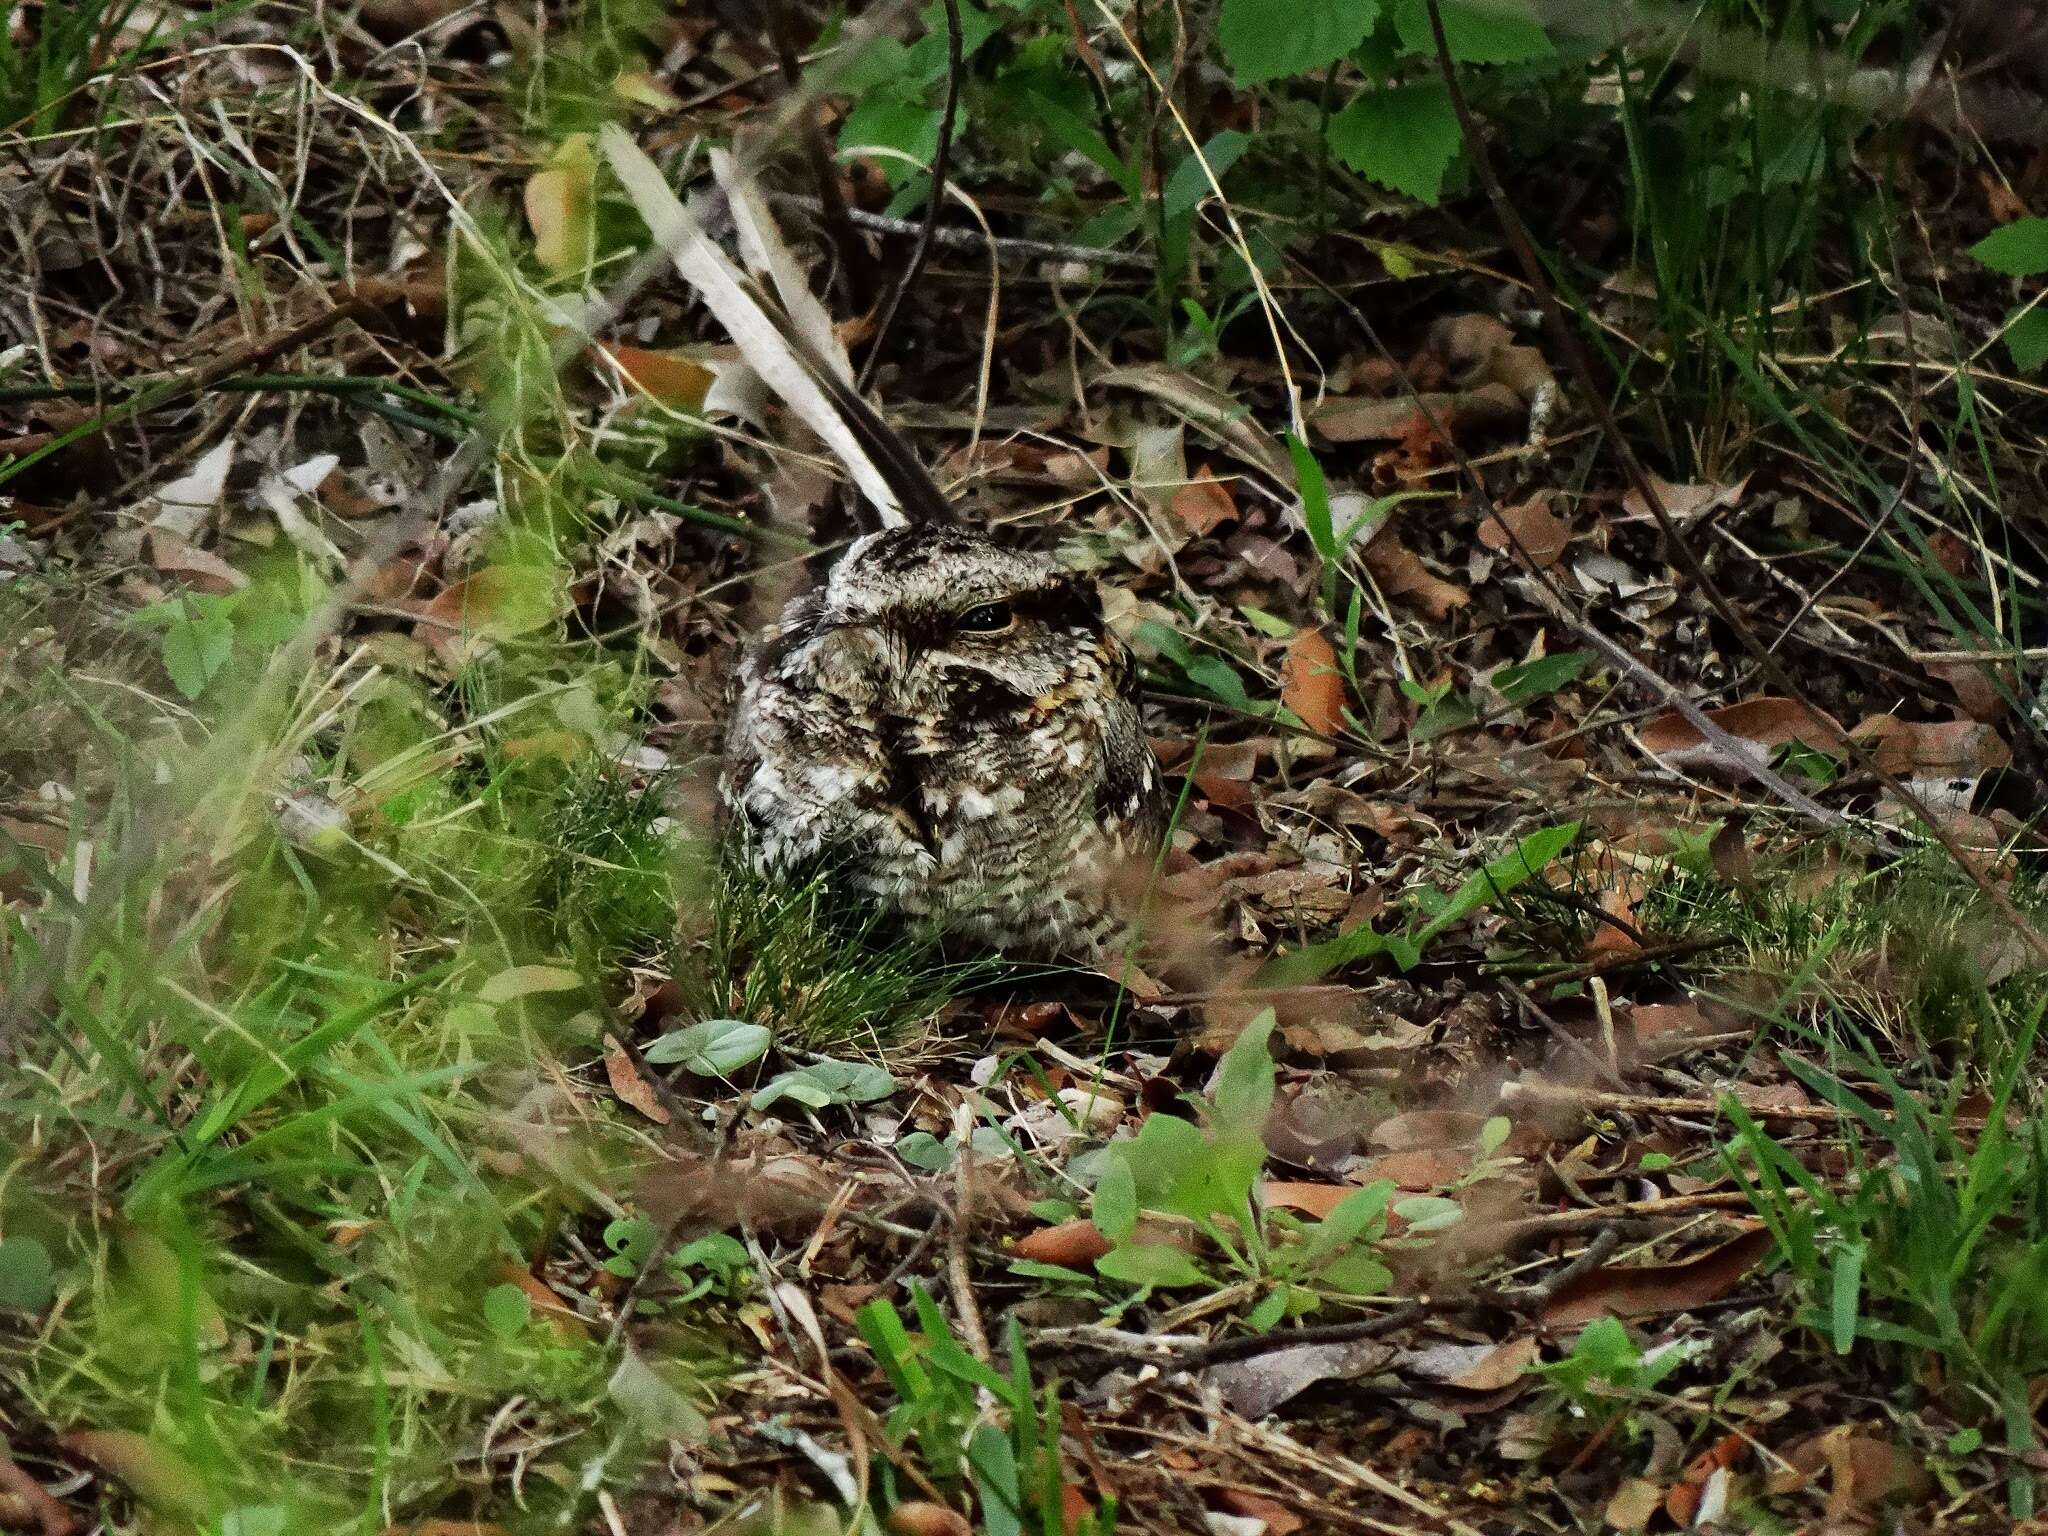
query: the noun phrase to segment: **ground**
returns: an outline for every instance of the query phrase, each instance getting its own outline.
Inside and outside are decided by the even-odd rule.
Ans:
[[[2030,13],[1896,2],[1623,11],[1457,0],[792,7],[232,4],[207,10],[48,0],[10,7],[0,63],[8,295],[0,329],[0,1529],[188,1533],[1154,1532],[1999,1531],[2037,1528],[2048,1323],[2043,641],[2043,112]],[[717,826],[718,732],[740,646],[850,535],[856,507],[834,464],[762,386],[762,339],[725,330],[655,244],[619,145],[636,145],[730,245],[708,151],[727,147],[869,390],[969,521],[1086,570],[1145,669],[1147,727],[1176,801],[1170,844],[1130,881],[1140,935],[1102,966],[1047,965],[928,941],[833,890],[745,875]]]

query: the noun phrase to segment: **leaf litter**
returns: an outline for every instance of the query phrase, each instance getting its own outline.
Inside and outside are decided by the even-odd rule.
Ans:
[[[220,1325],[207,1371],[268,1373],[329,1329],[377,1329],[412,1414],[445,1414],[482,1456],[402,1483],[409,1532],[511,1530],[526,1484],[568,1486],[603,1402],[644,1434],[645,1466],[574,1517],[595,1528],[697,1529],[751,1500],[812,1507],[879,1478],[888,1529],[964,1531],[1003,1506],[991,1484],[941,1464],[949,1435],[1011,1460],[1048,1449],[1053,1530],[1116,1502],[1120,1529],[1288,1530],[1604,1520],[1616,1529],[1701,1528],[1746,1501],[1846,1531],[1896,1509],[2011,1509],[2031,1445],[2006,1446],[1959,1359],[1886,1313],[1904,1283],[1878,1274],[1892,1193],[1970,1154],[1906,1135],[1916,1104],[1981,1138],[2036,968],[2013,932],[1929,858],[1816,837],[1743,789],[1745,762],[1782,766],[1859,823],[1914,829],[1850,764],[1851,743],[1929,797],[2031,915],[2040,721],[2016,658],[1939,617],[2012,594],[1969,583],[1994,552],[1964,522],[1885,544],[1887,563],[1842,558],[1875,537],[1780,439],[1725,473],[1671,451],[1648,483],[1687,538],[1770,541],[1770,562],[1718,563],[1735,602],[1798,657],[1805,698],[1765,692],[1602,444],[1572,461],[1550,439],[1585,422],[1566,359],[1435,216],[1403,210],[1445,269],[1409,279],[1387,356],[1312,327],[1335,387],[1302,413],[1340,546],[1320,547],[1270,353],[1234,329],[1170,362],[1044,297],[1072,273],[1048,263],[983,336],[978,265],[910,297],[877,391],[982,518],[1022,524],[1097,572],[1147,660],[1148,719],[1179,794],[1153,984],[1078,975],[951,976],[794,903],[766,915],[677,855],[677,832],[703,828],[717,699],[778,562],[835,536],[830,488],[763,444],[797,437],[749,384],[756,358],[672,281],[644,287],[546,389],[532,383],[629,241],[595,140],[454,104],[534,22],[389,3],[366,10],[349,66],[465,125],[429,163],[401,128],[309,85],[294,116],[263,100],[246,121],[194,111],[230,61],[175,53],[179,130],[288,208],[194,205],[178,156],[139,119],[109,132],[124,180],[121,228],[85,155],[57,145],[48,180],[93,253],[44,245],[36,375],[108,389],[167,373],[195,387],[15,474],[3,705],[26,726],[0,747],[6,981],[32,1017],[99,1020],[38,940],[144,855],[108,862],[104,729],[156,752],[141,782],[170,782],[235,732],[281,637],[311,634],[274,752],[343,837],[281,833],[295,858],[238,864],[269,824],[194,793],[149,908],[233,911],[238,944],[151,929],[194,973],[147,986],[200,1021],[189,1039],[138,1033],[137,1072],[114,1081],[53,1057],[0,1214],[0,1281],[55,1242],[66,1309],[23,1283],[5,1301],[10,1355],[97,1306],[93,1262]],[[254,1532],[270,1515],[142,1392],[81,1395],[49,1361],[92,1346],[81,1332],[0,1393],[15,1496],[46,1531],[82,1525],[94,1500]],[[458,986],[440,1016],[391,1001],[315,1125],[379,1103],[412,1140],[359,1191],[245,1188],[351,1009],[279,984]],[[176,1207],[282,1290],[267,1231],[315,1266],[302,1341],[226,1308],[225,1272],[158,1234],[101,1250],[67,1216],[122,1211],[161,1144],[136,1106],[162,1088],[203,1168]],[[636,67],[601,82],[642,146],[730,123],[768,99],[759,37],[690,15],[669,19],[661,80]],[[344,1296],[401,1284],[435,1167],[518,1242],[440,1249],[435,1267],[478,1282],[451,1316]],[[1528,598],[1544,572],[1737,743],[1741,763]],[[215,368],[292,336],[260,282],[224,301],[221,272],[262,268],[284,293],[357,294],[351,318],[213,386]],[[304,926],[375,930],[340,979],[331,949],[261,951],[235,886]],[[491,413],[515,425],[420,519],[437,472]],[[152,315],[93,275],[139,270],[131,223],[155,223]],[[17,456],[67,430],[29,396],[0,403]],[[455,922],[481,875],[507,881],[488,942]],[[312,620],[337,574],[367,557],[374,573],[324,630]],[[833,233],[802,218],[790,237],[821,292]],[[235,1039],[298,1041],[232,1080]],[[1889,431],[1891,399],[1871,387],[1852,406],[1859,430]],[[528,820],[490,820],[531,781],[555,797]],[[548,1373],[566,1360],[597,1364],[586,1402]],[[494,199],[517,228],[484,233],[467,210]],[[76,487],[120,486],[104,520]]]

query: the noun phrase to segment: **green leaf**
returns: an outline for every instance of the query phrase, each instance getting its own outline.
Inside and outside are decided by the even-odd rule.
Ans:
[[[1220,1061],[1215,1093],[1213,1122],[1220,1135],[1254,1139],[1261,1139],[1275,1094],[1275,1067],[1268,1043],[1276,1024],[1275,1010],[1266,1008],[1240,1032]]]
[[[952,1148],[929,1132],[915,1131],[900,1138],[895,1146],[896,1153],[905,1163],[925,1171],[938,1172],[949,1168],[955,1159]]]
[[[526,1292],[517,1285],[506,1283],[495,1286],[485,1293],[482,1304],[483,1318],[492,1332],[505,1339],[515,1338],[523,1332],[531,1318],[532,1302]]]
[[[766,1054],[772,1034],[765,1026],[732,1019],[712,1019],[664,1035],[645,1048],[644,1055],[649,1064],[680,1064],[698,1076],[724,1076]]]
[[[1392,1273],[1368,1246],[1355,1246],[1332,1259],[1315,1272],[1314,1279],[1321,1285],[1353,1296],[1368,1296],[1384,1294],[1392,1285]]]
[[[2029,373],[2038,371],[2048,359],[2048,306],[2036,305],[2015,312],[2007,321],[2002,337],[2017,369]]]
[[[1547,655],[1528,662],[1504,666],[1489,675],[1489,683],[1510,705],[1519,705],[1554,692],[1574,682],[1588,669],[1594,658],[1590,651],[1578,650]]]
[[[1211,193],[1210,176],[1220,182],[1252,143],[1249,136],[1237,130],[1224,130],[1213,136],[1204,146],[1199,160],[1192,152],[1182,160],[1171,175],[1162,193],[1162,210],[1169,219],[1189,212]]]
[[[0,1309],[39,1313],[54,1299],[54,1264],[44,1243],[30,1236],[15,1236],[0,1241]]]
[[[1286,1315],[1291,1288],[1283,1284],[1264,1297],[1245,1318],[1245,1326],[1254,1333],[1266,1333]]]
[[[1121,1245],[1096,1260],[1096,1270],[1107,1278],[1150,1289],[1204,1286],[1212,1283],[1209,1276],[1180,1248],[1160,1243],[1135,1243]]]
[[[1454,60],[1475,64],[1513,64],[1551,57],[1556,52],[1531,10],[1516,0],[1486,0],[1483,5],[1464,4],[1457,0],[1439,0],[1446,44]],[[1412,52],[1434,57],[1437,51],[1425,0],[1397,0],[1394,25],[1402,43]]]
[[[1335,535],[1326,478],[1318,462],[1306,444],[1292,432],[1286,434],[1286,442],[1297,476],[1297,487],[1302,501],[1304,525],[1319,556],[1327,563],[1337,560],[1342,552]]]
[[[1848,1355],[1855,1344],[1865,1251],[1860,1243],[1844,1243],[1834,1255],[1831,1295],[1831,1338],[1837,1355]]]
[[[1347,166],[1383,186],[1433,206],[1439,201],[1444,175],[1462,146],[1459,123],[1447,92],[1439,82],[1422,82],[1361,93],[1328,122],[1327,137],[1331,148]]]
[[[884,177],[893,188],[905,182],[936,156],[943,112],[895,91],[876,91],[862,98],[840,126],[839,143],[842,152],[866,148],[901,151],[901,155],[879,157]]]
[[[1365,40],[1379,18],[1378,0],[1224,0],[1218,26],[1218,41],[1238,85],[1248,86],[1317,71],[1345,56]]]
[[[752,1105],[757,1111],[788,1096],[811,1108],[871,1102],[888,1097],[899,1085],[887,1070],[873,1064],[827,1060],[779,1074],[753,1096]]]
[[[226,614],[216,609],[202,614],[189,612],[166,628],[161,644],[162,662],[173,684],[187,700],[196,700],[231,658],[233,647],[233,626]]]
[[[1440,1196],[1418,1195],[1396,1202],[1392,1208],[1394,1213],[1402,1218],[1410,1234],[1420,1234],[1439,1231],[1463,1221],[1464,1211],[1457,1201]]]
[[[1488,864],[1480,873],[1468,879],[1451,899],[1412,939],[1419,950],[1445,929],[1510,892],[1537,874],[1576,840],[1580,825],[1576,821],[1534,832],[1510,853]]]
[[[2048,218],[2030,217],[2014,221],[1997,229],[1969,249],[1969,255],[1994,270],[2013,276],[2034,276],[2048,271]]]
[[[1113,1245],[1128,1241],[1135,1229],[1138,1216],[1137,1190],[1131,1164],[1126,1158],[1118,1157],[1106,1162],[1096,1188],[1091,1217],[1096,1227]]]

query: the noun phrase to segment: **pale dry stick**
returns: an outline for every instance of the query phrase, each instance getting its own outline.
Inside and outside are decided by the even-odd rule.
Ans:
[[[972,1216],[973,1182],[973,1117],[968,1105],[962,1103],[955,1111],[955,1141],[958,1148],[956,1189],[947,1245],[948,1279],[960,1325],[970,1353],[985,1365],[991,1360],[989,1342],[973,1287],[968,1261],[968,1224]]]
[[[1009,235],[994,235],[985,224],[980,230],[942,224],[935,229],[935,244],[966,250],[986,250],[1021,261],[1046,261],[1083,264],[1130,270],[1151,270],[1152,259],[1140,254]],[[879,233],[906,236],[919,234],[921,222],[850,208],[849,215],[854,224]],[[821,211],[818,199],[804,194],[774,192],[769,194],[770,201],[816,213]],[[953,187],[950,192],[957,197],[960,189]]]

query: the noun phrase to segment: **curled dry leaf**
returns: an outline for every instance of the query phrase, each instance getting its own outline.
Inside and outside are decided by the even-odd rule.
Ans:
[[[1314,627],[1300,630],[1289,642],[1283,662],[1281,700],[1310,729],[1326,735],[1342,730],[1345,689],[1333,645]]]
[[[1745,1233],[1692,1260],[1675,1264],[1636,1266],[1603,1265],[1571,1281],[1547,1298],[1541,1320],[1550,1327],[1575,1327],[1605,1315],[1629,1319],[1702,1306],[1730,1292],[1771,1249],[1772,1239],[1762,1228]]]
[[[1481,524],[1479,538],[1482,545],[1499,552],[1514,554],[1518,547],[1539,570],[1551,567],[1561,557],[1572,535],[1570,526],[1551,510],[1549,492],[1539,492],[1522,502],[1494,509]]]
[[[1091,1220],[1082,1218],[1046,1227],[1020,1238],[1012,1245],[1011,1252],[1015,1258],[1073,1269],[1084,1270],[1096,1260],[1109,1252],[1113,1245]]]
[[[603,1059],[608,1082],[616,1097],[657,1124],[668,1124],[672,1118],[670,1112],[661,1104],[653,1087],[641,1074],[625,1051],[612,1040],[607,1039]]]
[[[1750,1442],[1746,1436],[1732,1432],[1725,1435],[1688,1464],[1664,1501],[1664,1507],[1669,1517],[1682,1527],[1691,1527],[1700,1512],[1708,1483],[1718,1473],[1724,1473],[1740,1464],[1749,1453]]]
[[[1730,737],[1746,758],[1758,764],[1767,763],[1774,750],[1794,742],[1825,749],[1839,748],[1846,736],[1840,724],[1828,715],[1791,698],[1767,695],[1703,712],[1708,721]],[[1638,730],[1638,739],[1645,750],[1664,764],[1676,769],[1737,768],[1721,745],[1711,741],[1676,709],[1658,714]]]
[[[1390,531],[1374,538],[1364,554],[1367,566],[1388,598],[1405,598],[1433,619],[1441,620],[1470,603],[1470,593],[1463,588],[1432,573],[1416,554]]]

